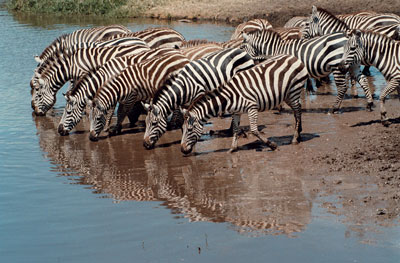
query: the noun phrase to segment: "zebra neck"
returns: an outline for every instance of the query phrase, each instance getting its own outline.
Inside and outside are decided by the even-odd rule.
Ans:
[[[225,113],[227,109],[227,102],[230,100],[222,90],[217,89],[210,93],[204,95],[194,102],[190,108],[191,111],[195,112],[199,119],[201,121],[204,123],[212,117],[216,117],[223,113]]]

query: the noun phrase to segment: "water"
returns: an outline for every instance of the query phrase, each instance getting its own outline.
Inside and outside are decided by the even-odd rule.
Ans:
[[[211,141],[199,145],[198,150],[206,153],[192,158],[183,158],[179,150],[180,131],[175,131],[162,138],[158,147],[152,151],[144,151],[142,145],[143,127],[131,130],[123,135],[91,144],[87,138],[87,122],[81,124],[69,137],[60,137],[56,130],[64,102],[60,95],[54,109],[45,117],[33,117],[30,105],[29,81],[36,65],[32,55],[39,54],[55,37],[79,28],[103,23],[122,23],[132,30],[140,30],[155,24],[170,26],[182,33],[188,39],[203,38],[218,41],[228,40],[234,28],[225,25],[172,23],[148,20],[101,21],[94,19],[79,20],[38,16],[13,16],[1,9],[2,36],[0,42],[0,262],[274,262],[399,262],[400,235],[398,227],[378,228],[379,232],[365,232],[364,236],[372,236],[376,243],[368,244],[361,243],[362,238],[354,234],[348,234],[348,227],[318,204],[319,198],[313,194],[300,168],[292,169],[284,166],[290,159],[277,155],[271,155],[265,160],[254,158],[249,165],[237,155],[227,156],[217,150],[227,146],[229,138],[217,144]],[[265,172],[265,166],[278,166],[275,173]]]

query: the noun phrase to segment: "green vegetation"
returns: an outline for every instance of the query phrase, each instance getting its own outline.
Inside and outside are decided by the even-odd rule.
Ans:
[[[34,13],[61,14],[70,14],[93,15],[101,15],[113,17],[134,17],[139,16],[149,9],[164,2],[166,0],[8,0],[7,5],[8,9],[14,11]]]

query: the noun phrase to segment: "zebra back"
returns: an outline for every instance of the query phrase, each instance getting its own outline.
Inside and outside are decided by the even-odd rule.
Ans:
[[[85,29],[80,29],[68,34],[64,34],[57,38],[48,46],[44,50],[41,55],[34,57],[39,63],[43,63],[47,59],[53,56],[54,54],[59,52],[76,44],[84,42],[93,42],[98,40],[105,39],[117,34],[125,34],[131,31],[125,27],[121,25],[111,25],[109,26],[102,26]]]
[[[375,27],[396,24],[400,23],[400,18],[398,15],[387,13],[364,12],[352,15],[351,14],[347,15],[338,15],[337,17],[346,23],[350,29],[364,29],[362,30],[370,29]]]
[[[183,55],[185,55],[188,59],[192,61],[200,59],[213,53],[222,50],[223,48],[222,46],[218,44],[213,44],[208,43],[204,44],[200,44],[193,46],[185,48],[180,49]]]
[[[298,57],[305,65],[311,77],[316,78],[327,76],[332,70],[332,69],[340,64],[343,53],[343,48],[347,40],[345,33],[341,32],[326,35],[307,40],[300,40],[296,39],[284,41],[277,32],[270,30],[264,30],[266,31],[254,32],[249,34],[245,34],[245,40],[242,46],[253,58],[259,58],[263,59],[268,56],[282,54],[288,54]]]
[[[309,19],[308,17],[300,16],[295,16],[288,20],[283,27],[285,28],[302,27],[304,23],[305,22]]]
[[[148,44],[150,48],[171,48],[180,47],[185,40],[182,34],[170,28],[160,27],[156,27],[152,28],[148,28],[144,30],[136,32],[132,32],[127,34],[123,34],[112,36],[111,39],[123,37],[136,37],[141,39]]]
[[[284,28],[278,28],[274,30],[280,35],[280,37],[284,40],[297,39],[301,39],[302,35],[301,30],[303,29],[300,27],[288,27]]]
[[[252,20],[245,22],[242,23],[237,26],[234,32],[231,37],[231,41],[237,39],[241,37],[242,33],[247,33],[255,31],[270,29],[272,28],[272,26],[267,19],[253,19]]]

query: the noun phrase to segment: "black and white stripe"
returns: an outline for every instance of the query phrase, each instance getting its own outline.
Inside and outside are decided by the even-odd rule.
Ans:
[[[99,40],[106,39],[114,35],[120,34],[124,34],[132,32],[124,26],[120,25],[111,25],[109,26],[102,26],[85,29],[80,29],[75,31],[71,33],[62,35],[56,39],[47,47],[44,50],[39,56],[35,56],[35,60],[40,63],[42,63],[54,55],[79,43],[87,43],[94,42]]]
[[[98,68],[109,60],[116,57],[133,55],[150,49],[145,46],[114,46],[110,47],[80,48],[71,53],[60,53],[56,60],[52,63],[48,64],[46,68],[39,73],[35,74],[31,83],[33,92],[32,93],[32,101],[34,112],[38,115],[44,115],[54,104],[56,100],[56,94],[61,87],[69,80],[76,81],[85,74],[93,70]]]
[[[361,64],[359,63],[376,67],[384,76],[387,82],[387,86],[381,91],[380,98],[380,106],[381,120],[382,124],[386,126],[390,124],[388,120],[385,104],[386,96],[393,92],[395,89],[400,95],[400,61],[399,57],[400,51],[400,43],[391,39],[384,35],[369,31],[354,30],[349,33],[349,40],[345,47],[345,50],[343,56],[343,62],[346,67],[356,64]]]
[[[185,113],[185,121],[183,127],[183,133],[181,143],[181,151],[186,154],[191,152],[195,144],[201,136],[204,124],[212,117],[216,117],[222,113],[227,113],[236,114],[234,118],[234,135],[230,151],[233,151],[237,149],[238,120],[241,113],[247,113],[250,121],[250,131],[263,142],[273,150],[278,146],[261,135],[258,129],[257,124],[258,112],[270,110],[285,102],[293,109],[295,120],[295,131],[292,143],[297,143],[300,139],[300,133],[302,129],[301,120],[301,112],[300,95],[303,87],[308,77],[307,70],[301,60],[293,56],[287,55],[277,55],[269,58],[265,61],[254,67],[237,73],[231,80],[219,88],[204,95],[194,102]]]
[[[280,38],[279,34],[270,30],[266,31],[261,31],[248,34],[244,34],[245,40],[242,47],[254,58],[263,58],[266,56],[282,54],[289,54],[298,57],[305,65],[309,73],[310,77],[318,79],[327,76],[331,73],[333,73],[338,92],[332,111],[336,111],[339,109],[345,93],[347,89],[346,80],[346,72],[343,72],[338,68],[344,51],[344,46],[348,39],[344,33],[335,33],[326,35],[308,40],[299,40],[297,39],[285,41]],[[359,66],[350,67],[350,73],[358,80],[366,95],[368,102],[368,109],[372,106],[373,101],[366,77],[359,72]]]
[[[231,40],[235,40],[241,38],[242,34],[242,33],[246,33],[263,30],[272,29],[272,26],[268,20],[264,19],[253,19],[246,22],[244,22],[238,25],[235,30],[231,37]]]
[[[114,39],[122,37],[136,37],[141,39],[148,44],[150,48],[171,48],[180,47],[185,40],[184,36],[175,30],[170,28],[162,27],[152,27],[144,30],[135,32],[131,32],[127,34],[114,35],[109,39]]]
[[[135,103],[141,101],[148,102],[154,94],[170,76],[178,71],[188,63],[190,62],[186,57],[178,52],[178,53],[159,56],[125,68],[120,74],[114,77],[97,90],[96,94],[92,102],[92,107],[90,115],[90,139],[95,141],[104,127],[107,113],[109,110],[115,108],[116,104],[120,103],[118,114],[117,126],[121,125],[127,113]]]
[[[184,67],[177,76],[167,82],[165,86],[156,93],[151,104],[146,107],[148,111],[146,119],[146,131],[144,137],[144,146],[149,149],[153,147],[160,137],[166,132],[167,126],[167,117],[176,109],[180,106],[188,105],[194,100],[202,94],[218,87],[227,81],[237,72],[254,66],[254,62],[248,54],[244,50],[234,48],[230,49],[226,49],[199,60],[193,61]]]
[[[80,121],[84,113],[88,100],[93,100],[98,88],[102,86],[106,81],[119,74],[127,67],[143,61],[149,59],[167,54],[179,54],[180,50],[158,48],[160,49],[153,49],[148,51],[144,51],[136,55],[113,58],[100,67],[99,69],[92,71],[85,75],[76,82],[73,87],[65,93],[66,103],[63,114],[58,127],[58,130],[61,135],[67,135]],[[132,125],[137,120],[138,116],[135,115],[129,116]],[[111,110],[112,114],[115,111]],[[137,115],[137,112],[132,113]],[[116,130],[119,127],[115,127]],[[115,131],[111,131],[112,134]]]
[[[309,18],[310,17],[299,16],[295,16],[290,19],[285,23],[284,28],[301,27],[303,26],[304,22],[306,22]]]

